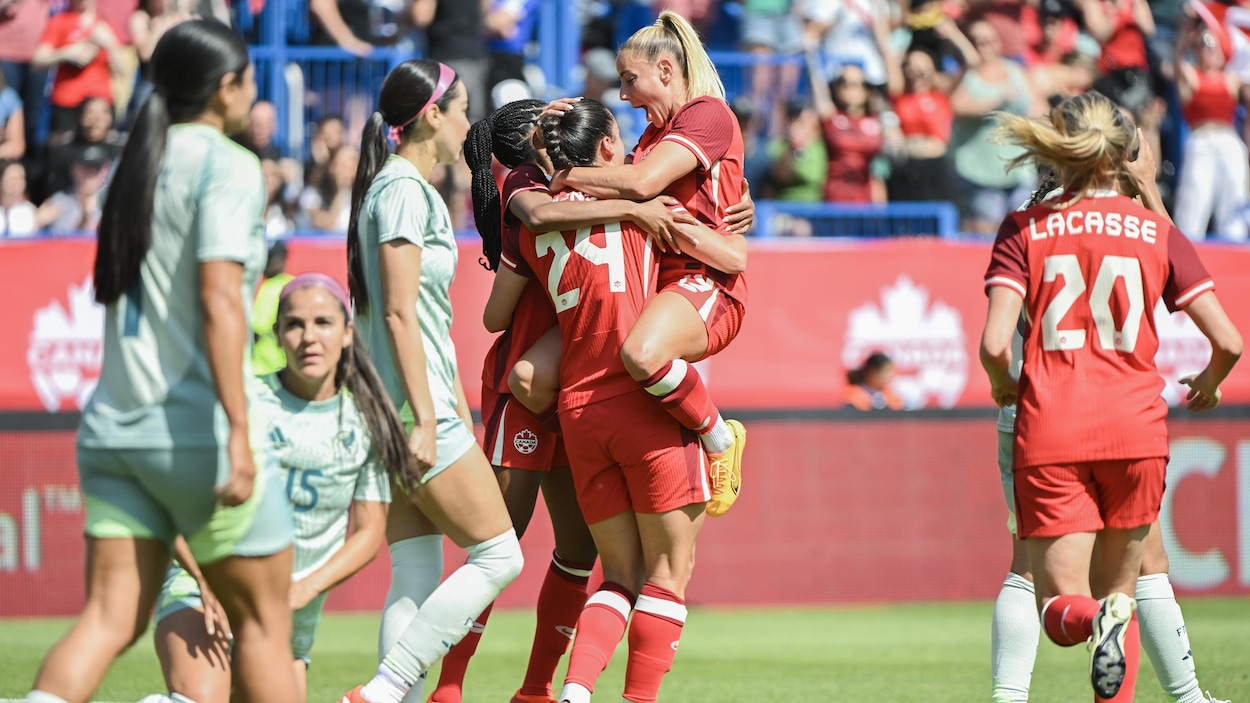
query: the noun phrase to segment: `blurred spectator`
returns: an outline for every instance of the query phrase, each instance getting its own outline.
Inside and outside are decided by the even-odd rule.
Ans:
[[[112,74],[113,104],[118,121],[124,119],[136,86],[136,79],[139,63],[137,55],[133,47],[133,38],[130,28],[130,19],[139,6],[140,0],[98,0],[98,14],[115,31],[117,42],[120,48],[117,68]]]
[[[295,277],[286,272],[287,246],[281,241],[271,244],[264,272],[264,280],[259,286],[254,300],[251,321],[254,340],[252,355],[252,370],[255,375],[262,376],[279,371],[286,366],[285,353],[276,339],[275,326],[277,321],[281,290]]]
[[[70,0],[69,10],[51,17],[33,56],[33,64],[40,67],[56,66],[50,100],[52,107],[51,129],[53,142],[65,138],[73,132],[82,103],[92,97],[103,98],[111,107],[114,102],[112,74],[124,72],[125,62],[116,32],[97,12],[97,0]]]
[[[1024,63],[1027,68],[1034,69],[1040,66],[1050,66],[1058,64],[1064,56],[1076,50],[1080,31],[1079,27],[1075,19],[1076,9],[1071,0],[1041,0],[1035,13],[1037,25],[1027,27],[1035,36],[1031,41],[1027,41],[1024,48]]]
[[[22,101],[16,90],[6,84],[4,76],[0,73],[0,160],[20,159],[24,156],[26,149],[25,125]]]
[[[768,153],[771,165],[768,174],[766,196],[782,201],[815,203],[824,200],[825,181],[829,167],[829,160],[822,133],[820,120],[811,105],[801,98],[793,98],[785,105],[785,121],[782,132],[769,142]]]
[[[337,46],[350,53],[361,57],[369,55],[373,50],[373,44],[369,41],[372,35],[370,17],[371,3],[367,0],[309,0],[309,10],[314,20],[312,43],[319,45]]]
[[[888,355],[879,350],[871,353],[859,368],[847,371],[846,401],[848,406],[863,411],[888,409],[893,410],[903,410],[902,400],[890,387],[894,372],[894,363]]]
[[[525,82],[525,51],[533,36],[537,21],[541,0],[491,0],[482,21],[491,62],[486,84],[492,90],[502,82],[512,80]],[[492,99],[491,110],[501,105]]]
[[[889,199],[899,201],[950,201],[958,198],[948,154],[953,118],[947,87],[940,87],[940,76],[934,57],[927,50],[913,49],[904,56],[904,92],[894,98],[894,109],[904,141],[902,151],[891,172],[888,188]]]
[[[283,164],[272,159],[261,160],[262,170],[265,178],[267,197],[267,202],[264,214],[264,222],[266,238],[271,241],[289,237],[295,231],[295,209],[286,196],[289,185]]]
[[[168,29],[192,16],[182,8],[186,0],[144,0],[129,18],[128,25],[138,60],[138,82],[131,100],[129,113],[133,115],[151,93],[152,87],[149,77],[149,66],[151,55],[158,41]]]
[[[994,143],[991,138],[993,123],[988,112],[1003,111],[1021,115],[1039,114],[1023,68],[1018,64],[1003,58],[997,31],[987,21],[976,21],[966,31],[981,59],[980,63],[966,71],[959,85],[951,94],[950,103],[956,117],[950,146],[962,192],[963,231],[994,234],[1007,213],[1023,201],[1036,182],[1032,168],[1023,166],[1007,172],[1006,164],[1020,152],[1017,148]]]
[[[71,184],[70,170],[72,164],[80,159],[83,152],[89,148],[103,149],[109,160],[117,159],[123,147],[114,130],[114,115],[107,102],[100,98],[90,98],[82,104],[73,140],[68,143],[56,145],[50,148],[41,192],[43,197],[69,188]]]
[[[469,96],[469,120],[474,123],[486,116],[490,99],[488,81],[490,62],[483,38],[483,9],[481,0],[425,0],[427,4],[436,5],[426,28],[428,58],[442,62],[455,70]]]
[[[26,144],[35,145],[45,101],[44,97],[47,79],[47,68],[33,63],[36,48],[48,22],[50,12],[48,0],[0,1],[0,65],[6,84],[17,92],[22,102]]]
[[[805,43],[807,47],[823,45],[826,62],[823,68],[826,75],[840,75],[844,67],[854,65],[862,71],[868,84],[874,87],[884,87],[888,79],[886,60],[882,49],[888,45],[890,10],[885,0],[804,0],[801,15],[805,21]]]
[[[1085,30],[1103,46],[1099,66],[1104,73],[1128,69],[1150,71],[1146,42],[1155,34],[1154,20],[1147,0],[1077,0]]]
[[[968,11],[959,19],[971,38],[971,26],[978,22],[986,22],[995,30],[1000,44],[998,50],[1001,56],[1019,62],[1024,60],[1026,53],[1026,34],[1023,21],[1026,3],[1021,0],[971,0],[966,3]]]
[[[1098,75],[1097,63],[1095,58],[1079,51],[1071,51],[1063,56],[1056,63],[1039,63],[1034,65],[1030,72],[1030,78],[1035,94],[1045,100],[1048,105],[1052,107],[1065,99],[1091,90]]]
[[[616,68],[616,56],[614,51],[599,46],[585,51],[582,56],[582,67],[584,71],[584,84],[582,94],[597,99],[611,109],[617,121],[623,142],[631,146],[636,144],[646,124],[641,110],[636,110],[620,98],[620,83]]]
[[[831,87],[824,82],[822,72],[809,53],[809,70],[814,107],[822,128],[828,157],[824,199],[830,202],[865,203],[886,201],[884,185],[871,172],[872,162],[884,145],[884,135],[881,122],[876,116],[869,114],[869,94],[864,71],[855,66],[847,65]]]
[[[745,0],[743,4],[743,14],[741,26],[741,42],[743,49],[760,57],[764,62],[756,65],[752,71],[752,93],[759,109],[768,109],[772,106],[781,104],[794,92],[799,75],[800,64],[793,62],[776,65],[767,62],[767,57],[778,55],[799,55],[804,49],[804,29],[793,0]]]
[[[756,109],[754,101],[748,96],[739,96],[730,106],[737,120],[743,138],[744,148],[743,176],[748,182],[763,185],[767,179],[770,159],[763,141],[764,121]]]
[[[53,234],[62,235],[82,232],[94,235],[100,218],[99,194],[106,180],[111,157],[102,146],[92,145],[83,150],[70,168],[73,188],[53,194],[41,205],[38,212],[39,223]]]
[[[304,167],[304,179],[309,182],[320,182],[331,159],[344,142],[344,126],[342,118],[336,115],[330,115],[323,118],[314,129],[308,145],[309,158]]]
[[[351,203],[351,192],[357,168],[359,154],[355,147],[346,144],[335,153],[323,178],[318,183],[308,183],[300,200],[300,206],[310,227],[320,230],[346,233],[349,224]]]
[[[1213,215],[1215,230],[1221,237],[1241,241],[1247,238],[1247,224],[1237,213],[1250,195],[1250,154],[1235,129],[1237,102],[1242,87],[1237,77],[1224,70],[1227,56],[1232,53],[1231,40],[1223,27],[1203,24],[1196,28],[1191,25],[1182,32],[1175,56],[1174,75],[1184,118],[1191,130],[1185,145],[1175,202],[1175,223],[1184,234],[1195,240],[1205,239]]]
[[[281,152],[274,140],[277,130],[277,111],[273,104],[267,101],[259,100],[252,106],[247,126],[246,131],[237,137],[238,142],[262,159],[272,159],[277,160],[281,158]]]
[[[0,238],[21,238],[33,236],[38,230],[37,209],[28,199],[25,169],[19,160],[0,161]]]

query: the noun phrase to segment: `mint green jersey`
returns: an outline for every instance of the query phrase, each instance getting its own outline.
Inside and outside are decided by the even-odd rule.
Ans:
[[[211,447],[224,445],[228,430],[205,354],[200,287],[199,264],[210,261],[233,261],[244,265],[241,293],[245,314],[250,315],[252,295],[267,256],[261,217],[267,193],[257,157],[206,125],[178,124],[168,129],[166,152],[156,186],[152,222],[151,245],[141,265],[140,277],[118,300],[106,307],[102,368],[99,383],[84,411],[77,442],[85,447],[134,448]],[[247,371],[251,334],[245,349],[240,350]],[[110,187],[121,188],[131,184],[113,183]]]
[[[322,401],[304,401],[284,389],[276,373],[249,381],[249,419],[254,445],[267,447],[273,460],[280,466],[288,499],[292,506],[295,529],[295,560],[292,577],[298,580],[320,567],[343,545],[347,537],[350,508],[353,501],[390,502],[389,478],[374,449],[365,423],[349,393],[344,390],[333,398]]]
[[[360,247],[369,305],[366,311],[357,313],[356,326],[394,404],[410,417],[410,410],[392,349],[389,331],[383,318],[383,296],[379,265],[379,246],[394,241],[405,241],[423,249],[417,309],[427,362],[427,371],[437,419],[456,417],[457,398],[454,388],[456,369],[455,349],[450,335],[452,316],[449,290],[455,275],[457,250],[449,214],[440,194],[421,175],[412,163],[398,156],[391,156],[374,180],[365,197],[359,219]]]

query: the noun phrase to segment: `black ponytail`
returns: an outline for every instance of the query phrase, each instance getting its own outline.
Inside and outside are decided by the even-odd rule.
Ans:
[[[189,20],[173,27],[161,37],[151,56],[150,73],[155,89],[140,109],[112,178],[101,214],[94,267],[95,299],[105,305],[116,302],[139,278],[141,265],[152,243],[152,218],[156,187],[165,153],[168,127],[173,123],[187,121],[204,112],[225,76],[234,73],[236,81],[241,81],[250,61],[243,39],[226,26],[211,20]]]
[[[377,174],[384,166],[390,154],[389,133],[392,127],[399,128],[398,137],[401,142],[416,129],[418,112],[423,109],[436,88],[440,72],[440,64],[436,61],[424,59],[405,61],[394,68],[386,77],[380,90],[377,110],[370,117],[362,132],[358,167],[353,185],[347,244],[349,290],[358,315],[367,311],[369,305],[368,292],[365,282],[359,232],[361,211],[365,197]],[[435,103],[444,111],[462,89],[458,76]]]
[[[386,469],[389,476],[401,486],[411,487],[419,484],[419,477],[415,470],[404,427],[364,346],[360,335],[354,335],[352,344],[344,350],[339,362],[337,372],[338,385],[350,394],[359,414],[364,420],[374,453]]]
[[[471,188],[476,226],[483,241],[483,258],[478,261],[488,270],[497,271],[501,250],[502,208],[500,192],[491,169],[492,154],[504,167],[513,169],[527,162],[536,162],[539,157],[531,139],[535,124],[545,104],[538,100],[526,99],[508,103],[472,126],[464,144],[465,160],[472,172],[472,184]]]
[[[559,116],[546,116],[541,122],[543,141],[553,167],[558,170],[593,165],[598,155],[598,148],[601,140],[612,136],[615,120],[610,110],[596,99],[583,98],[570,110]]]
[[[1042,202],[1050,192],[1062,185],[1059,180],[1057,173],[1051,168],[1047,166],[1042,166],[1040,176],[1041,176],[1039,184],[1021,209],[1028,209]]]

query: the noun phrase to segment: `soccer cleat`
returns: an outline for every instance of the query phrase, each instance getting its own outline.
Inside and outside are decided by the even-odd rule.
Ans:
[[[522,693],[518,690],[511,699],[509,703],[557,703],[549,695],[527,694]]]
[[[342,696],[339,703],[369,703],[363,696],[362,693],[364,687],[363,685],[359,685]]]
[[[1091,649],[1090,676],[1094,691],[1100,698],[1111,699],[1118,693],[1126,674],[1125,639],[1128,625],[1136,608],[1136,601],[1125,594],[1116,592],[1109,595],[1104,601],[1094,622]]]
[[[747,434],[743,425],[735,420],[725,420],[733,434],[734,441],[730,448],[722,454],[708,456],[711,488],[711,498],[706,507],[707,514],[712,517],[719,517],[725,514],[737,500],[741,485],[741,462]]]

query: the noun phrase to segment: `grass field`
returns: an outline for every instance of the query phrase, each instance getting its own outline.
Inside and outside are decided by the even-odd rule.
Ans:
[[[823,609],[734,610],[692,609],[674,671],[667,678],[660,699],[667,702],[734,703],[769,701],[971,703],[988,700],[990,602]],[[1220,698],[1250,702],[1250,599],[1188,599],[1183,603],[1202,684]],[[364,681],[375,669],[376,614],[328,616],[319,635],[309,676],[309,702],[331,703],[353,685]],[[533,624],[532,612],[496,612],[469,672],[465,703],[506,703],[522,676]],[[22,697],[44,652],[66,628],[67,620],[19,620],[0,620],[0,699]],[[1043,643],[1035,670],[1032,700],[1038,703],[1067,703],[1092,700],[1085,677],[1087,660],[1084,648],[1062,649]],[[103,701],[135,701],[146,694],[164,690],[150,639],[146,637],[116,665],[96,697]],[[596,700],[620,701],[625,653],[620,651],[600,684]],[[1143,662],[1137,702],[1166,702],[1147,660]]]

